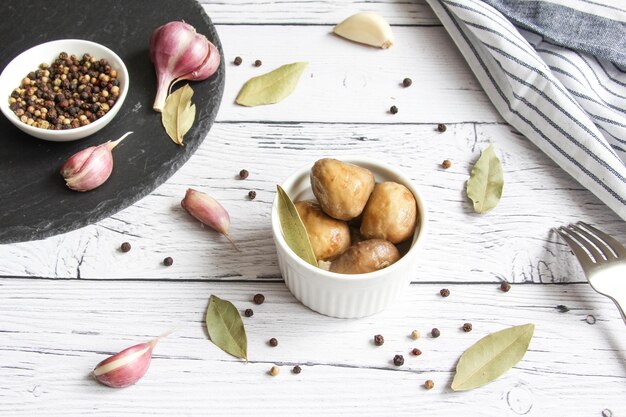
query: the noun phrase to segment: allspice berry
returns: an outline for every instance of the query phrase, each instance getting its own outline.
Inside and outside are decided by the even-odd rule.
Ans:
[[[424,384],[424,387],[428,390],[432,389],[434,386],[434,382],[431,380],[426,380]]]
[[[249,174],[248,170],[242,169],[239,174],[240,178],[240,179],[244,180],[244,179],[248,178]]]
[[[398,366],[402,366],[404,363],[404,359],[403,355],[395,355],[393,361],[394,365]]]
[[[403,83],[402,83],[404,87],[410,87],[412,84],[412,80],[409,78],[404,78]]]
[[[280,374],[280,368],[276,366],[272,366],[272,368],[270,370],[270,375],[272,376],[276,376]]]
[[[262,65],[262,61],[257,59],[254,63],[255,67],[260,67]]]
[[[437,129],[437,130],[442,133],[446,131],[447,130],[447,126],[445,124],[442,123],[438,124]]]
[[[276,338],[271,338],[269,341],[269,345],[273,347],[274,347],[278,346],[278,342]]]
[[[450,160],[447,159],[443,161],[441,165],[443,169],[448,169],[450,168],[452,164]]]
[[[433,338],[435,338],[439,337],[441,333],[439,329],[438,328],[434,328],[431,330],[431,334]]]
[[[462,328],[464,332],[468,332],[472,331],[472,324],[468,322],[463,324]]]
[[[440,295],[445,298],[446,296],[447,298],[450,294],[450,290],[445,288],[440,290]]]
[[[506,281],[505,281],[501,283],[500,287],[501,291],[506,292],[507,292],[511,289],[511,285]]]
[[[163,264],[165,266],[169,266],[173,265],[173,258],[171,257],[166,257],[165,259],[164,257]]]
[[[382,346],[384,343],[384,337],[381,335],[379,334],[374,336],[374,344],[377,346]]]
[[[233,62],[235,66],[236,64],[237,66],[241,65],[242,61],[242,58],[238,56],[236,57],[235,58]]]
[[[259,294],[255,294],[253,298],[253,302],[258,305],[263,304],[263,303],[265,300],[265,298],[263,294],[257,293]]]
[[[129,242],[123,242],[120,247],[120,250],[125,253],[129,252],[131,250],[131,246]]]
[[[302,369],[301,368],[299,365],[296,365],[292,370],[293,373],[296,374],[300,374]]]

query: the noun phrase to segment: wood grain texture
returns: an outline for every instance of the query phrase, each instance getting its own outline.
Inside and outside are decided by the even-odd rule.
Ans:
[[[204,9],[214,22],[220,24],[284,24],[282,23],[305,25],[334,25],[351,15],[360,11],[371,11],[381,14],[391,25],[436,25],[441,24],[425,0],[406,1],[402,0],[389,0],[360,2],[344,0],[335,1],[295,0],[270,1],[266,0],[251,2],[245,0],[223,1],[199,0]]]
[[[208,409],[212,415],[320,415],[405,416],[420,414],[446,416],[464,415],[471,406],[473,416],[513,415],[545,416],[549,415],[586,416],[600,415],[601,409],[610,408],[616,416],[626,413],[626,368],[623,361],[626,351],[622,322],[611,301],[594,293],[587,285],[515,285],[509,293],[501,293],[495,285],[448,285],[452,295],[444,299],[438,293],[440,284],[411,285],[402,300],[382,314],[358,320],[332,319],[310,311],[295,300],[281,283],[228,283],[65,281],[7,279],[0,281],[0,352],[0,415],[206,415]],[[517,366],[488,386],[466,393],[453,393],[449,388],[454,368],[462,351],[490,332],[531,321],[537,326],[529,351]],[[150,371],[135,387],[114,391],[93,381],[88,374],[99,361],[125,347],[149,339],[173,327],[179,330],[157,346]],[[231,300],[239,309],[254,308],[255,316],[244,319],[248,335],[250,363],[246,365],[222,352],[208,341],[202,321],[210,293]],[[255,292],[264,292],[267,301],[258,307],[250,301]],[[266,373],[273,364],[280,365],[282,373],[274,379]],[[405,355],[405,366],[395,367],[391,362],[395,354]],[[385,336],[385,345],[376,348],[372,341],[374,333]],[[460,328],[465,321],[473,322],[474,331],[465,334]],[[428,391],[421,386],[426,378],[435,381],[435,389]],[[424,335],[416,342],[407,337],[414,328]],[[426,334],[434,326],[443,334],[436,340]],[[289,371],[297,363],[304,368],[298,376]],[[408,353],[415,346],[424,352],[417,358]],[[561,303],[571,309],[565,314],[554,308]],[[267,342],[273,336],[280,342],[274,349]],[[592,326],[585,321],[590,313],[596,320]]]
[[[512,132],[507,125],[450,124],[444,134],[437,132],[434,125],[307,124],[218,123],[190,161],[165,184],[133,206],[95,225],[42,241],[0,246],[0,276],[33,276],[71,278],[214,279],[280,279],[271,233],[270,212],[276,185],[297,169],[324,156],[338,157],[367,156],[400,167],[418,184],[425,198],[430,218],[430,231],[423,250],[423,261],[415,272],[414,281],[491,282],[503,280],[518,282],[587,282],[567,246],[550,231],[552,227],[582,219],[612,233],[619,239],[626,235],[626,224],[524,138]],[[505,178],[504,195],[498,207],[486,215],[475,214],[464,190],[472,165],[489,143],[494,143],[503,165]],[[179,205],[188,186],[206,192],[219,200],[232,215],[231,235],[242,252],[237,252],[226,239],[192,219]],[[123,241],[129,241],[134,249],[124,255],[118,248]],[[238,172],[245,167],[250,173],[248,180],[238,180]],[[174,257],[174,265],[168,268],[161,263],[165,256]],[[444,159],[452,160],[452,167],[445,171],[439,166]],[[248,190],[257,190],[256,200],[249,201]]]

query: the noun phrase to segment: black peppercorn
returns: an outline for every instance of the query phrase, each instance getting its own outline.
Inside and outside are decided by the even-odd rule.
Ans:
[[[439,337],[441,333],[439,329],[438,328],[434,328],[431,330],[431,334],[433,338],[435,338]]]
[[[420,350],[416,348],[415,348],[411,350],[412,355],[417,356],[421,355],[422,354],[421,350]]]
[[[403,81],[403,86],[406,87],[410,87],[412,84],[412,80],[409,78],[405,78]]]
[[[397,106],[393,105],[392,107],[391,105],[389,112],[392,114],[396,114],[398,113],[398,109]]]
[[[565,313],[571,310],[566,306],[564,305],[557,305],[556,308],[559,312],[564,313]]]
[[[254,63],[255,67],[260,67],[262,65],[262,61],[257,59]]]
[[[463,324],[462,328],[464,332],[468,332],[472,331],[472,324],[468,322]]]
[[[271,338],[269,341],[269,345],[273,347],[274,347],[278,346],[278,342],[276,338]]]
[[[437,130],[442,133],[446,131],[447,130],[447,126],[445,124],[442,123],[438,124],[437,129]]]
[[[393,361],[394,365],[398,366],[402,366],[404,363],[404,357],[401,355],[395,355],[393,359]]]
[[[120,247],[121,251],[125,253],[130,251],[131,250],[131,246],[130,243],[126,242],[123,242]]]
[[[440,295],[445,298],[446,296],[447,298],[450,294],[450,290],[446,288],[440,290]]]
[[[256,197],[256,191],[252,190],[253,191],[249,191],[248,196],[250,200],[254,200]]]
[[[254,313],[252,309],[246,309],[244,312],[245,317],[252,317]]]
[[[300,374],[301,372],[301,367],[298,365],[297,365],[293,368],[292,372],[295,374]]]
[[[506,292],[507,292],[511,289],[511,285],[506,281],[505,281],[501,283],[500,287],[501,291]]]
[[[377,346],[382,346],[384,343],[384,337],[381,335],[379,334],[374,336],[374,344]]]
[[[239,174],[240,178],[240,179],[244,180],[244,179],[248,178],[249,174],[248,170],[242,169]]]
[[[167,266],[171,266],[173,263],[173,258],[171,257],[165,257],[163,261],[163,265]]]
[[[253,298],[254,303],[258,305],[263,304],[263,303],[265,300],[265,298],[263,294],[257,293],[259,294],[255,294]]]
[[[238,56],[236,57],[235,58],[233,62],[235,66],[236,64],[237,66],[241,65],[242,61],[242,58]]]

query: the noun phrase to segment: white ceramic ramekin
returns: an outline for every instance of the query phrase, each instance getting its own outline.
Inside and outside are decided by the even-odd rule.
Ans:
[[[127,69],[121,58],[107,47],[90,41],[77,39],[63,39],[40,44],[23,52],[12,60],[5,68],[0,76],[0,110],[17,128],[34,137],[50,141],[63,142],[81,139],[95,133],[107,125],[115,116],[121,108],[129,89],[129,77]],[[113,69],[117,70],[120,83],[120,94],[114,106],[101,118],[85,126],[64,130],[51,130],[30,126],[20,120],[9,107],[8,99],[12,91],[20,85],[22,80],[29,72],[37,70],[41,63],[52,63],[62,51],[70,55],[75,54],[80,58],[85,52],[98,59],[106,59]]]
[[[428,219],[423,198],[414,183],[397,169],[373,160],[364,158],[350,158],[342,160],[369,169],[374,175],[377,182],[394,181],[404,185],[412,192],[417,201],[418,223],[409,251],[396,263],[384,269],[366,274],[339,274],[317,268],[305,262],[291,250],[284,239],[278,216],[276,198],[272,208],[272,230],[278,256],[279,267],[287,287],[298,300],[311,309],[325,315],[341,318],[356,318],[371,315],[382,310],[395,300],[406,288],[414,275],[415,267],[419,259],[420,247],[425,237]],[[310,170],[314,162],[298,170],[283,183],[282,187],[294,202],[314,198],[310,186]]]

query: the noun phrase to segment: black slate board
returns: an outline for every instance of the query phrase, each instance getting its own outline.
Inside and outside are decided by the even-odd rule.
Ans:
[[[197,110],[196,121],[185,137],[185,146],[181,148],[170,140],[163,129],[159,114],[151,110],[156,90],[155,72],[149,58],[149,38],[153,29],[169,21],[184,20],[213,42],[224,56],[218,36],[210,19],[196,1],[192,0],[90,0],[67,2],[35,0],[20,2],[0,2],[0,72],[19,53],[40,43],[65,38],[76,38],[94,41],[109,47],[123,59],[129,71],[130,89],[122,108],[111,123],[92,136],[75,142],[61,143],[49,142],[27,136],[0,114],[0,244],[39,239],[76,229],[101,220],[134,203],[164,182],[186,162],[206,136],[215,118],[223,93],[225,73],[223,60],[217,73],[207,80],[190,83],[195,92],[193,99]],[[135,132],[114,149],[114,171],[108,181],[97,189],[84,193],[69,191],[58,170],[66,159],[79,150],[119,137],[127,131]]]

